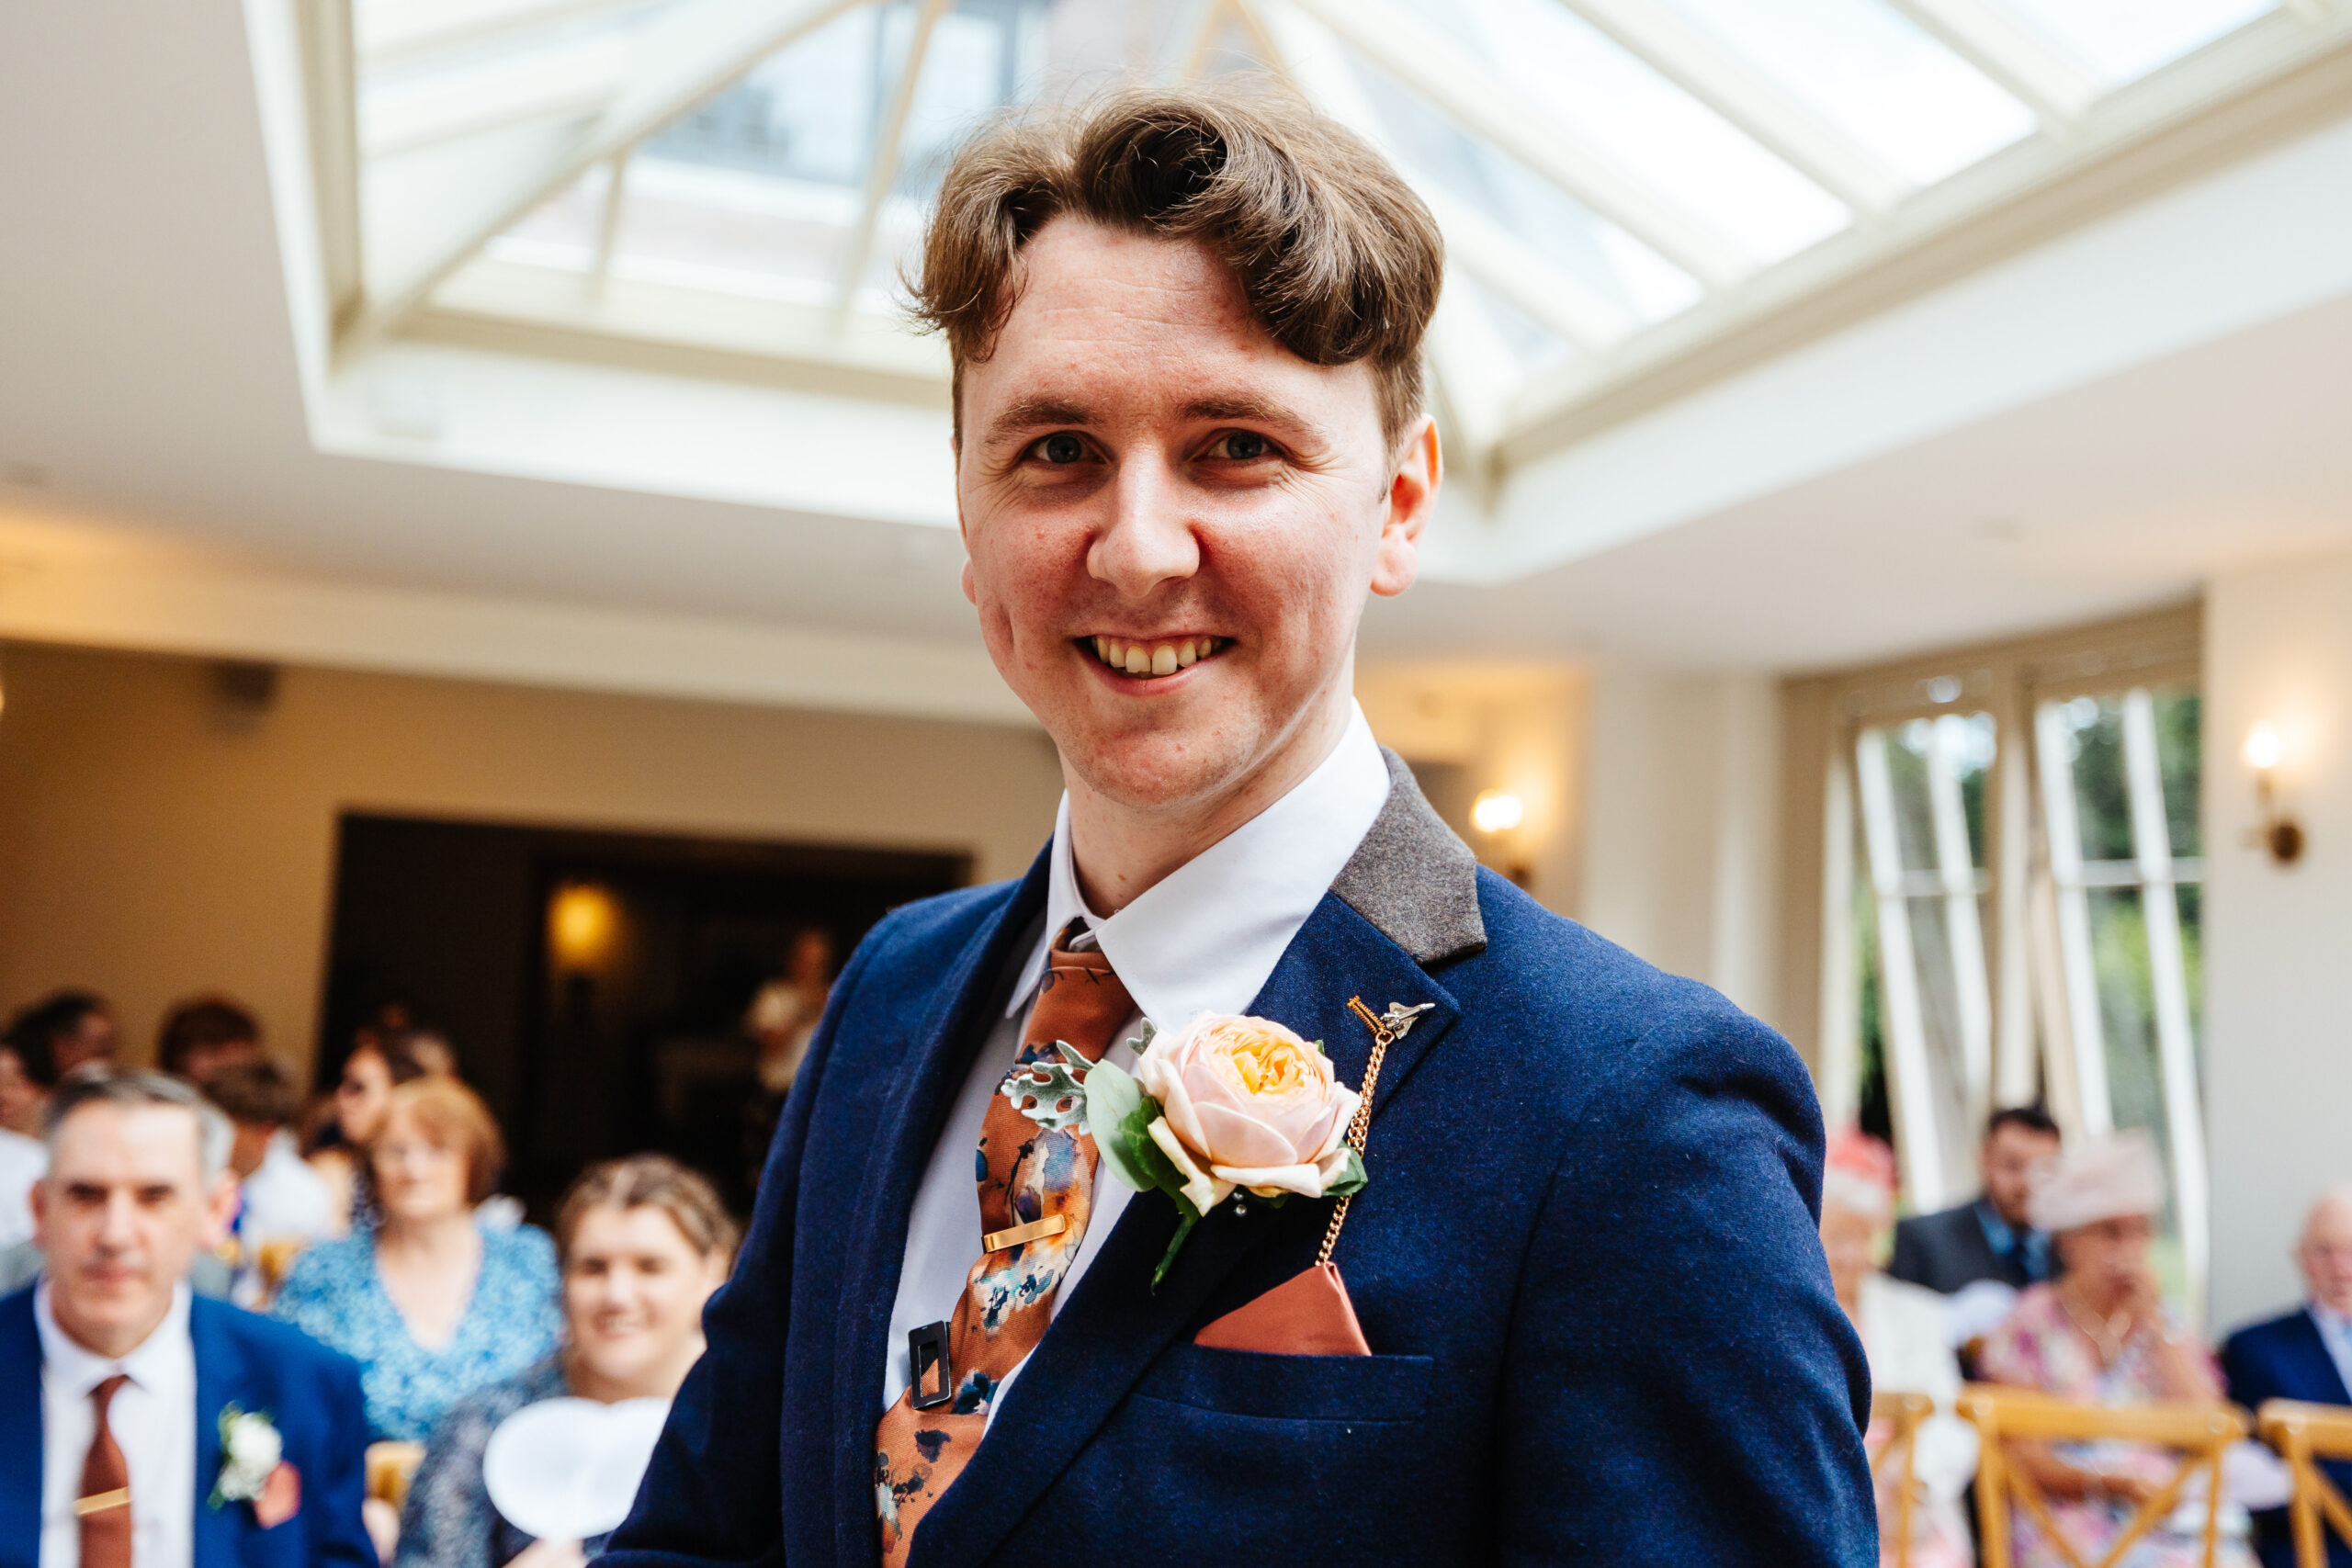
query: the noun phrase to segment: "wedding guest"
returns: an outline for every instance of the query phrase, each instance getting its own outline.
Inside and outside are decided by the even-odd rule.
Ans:
[[[2285,1315],[2241,1328],[2225,1342],[2220,1353],[2232,1401],[2254,1410],[2271,1398],[2342,1405],[2352,1404],[2352,1189],[2324,1192],[2310,1211],[2294,1256],[2306,1288],[2305,1304]],[[2254,1515],[2257,1547],[2266,1568],[2294,1568],[2296,1560],[2285,1509],[2271,1509]],[[2352,1568],[2352,1549],[2331,1531],[2325,1533],[2330,1568]],[[2340,1490],[2352,1491],[2352,1461],[2323,1461],[2323,1469]]]
[[[2166,1199],[2159,1156],[2145,1134],[2133,1130],[2089,1142],[2066,1153],[2036,1186],[2028,1210],[2032,1226],[2052,1235],[2062,1278],[2027,1288],[2011,1315],[1984,1344],[1978,1368],[1985,1381],[2034,1389],[2071,1401],[2113,1406],[2165,1400],[2219,1402],[2223,1392],[2212,1357],[2162,1301],[2150,1258],[2155,1219]],[[2098,1561],[2133,1516],[2135,1506],[2154,1494],[2176,1471],[2178,1458],[2170,1451],[2120,1440],[2077,1443],[2014,1442],[2009,1458],[2045,1493],[2061,1530],[2089,1561]],[[2193,1568],[2203,1563],[2201,1531],[2176,1532],[2166,1520],[2134,1543],[2118,1568]],[[2059,1568],[2068,1560],[2021,1506],[2013,1510],[2011,1528],[2018,1568]],[[2242,1529],[2225,1535],[2216,1562],[2226,1568],[2253,1568]]]
[[[222,1068],[211,1080],[207,1096],[230,1118],[235,1133],[229,1164],[240,1185],[240,1201],[232,1229],[238,1258],[237,1301],[246,1306],[265,1305],[295,1252],[337,1233],[334,1198],[324,1180],[298,1155],[287,1129],[300,1109],[293,1080],[277,1062],[265,1057]]]
[[[96,993],[77,987],[55,991],[18,1013],[15,1022],[36,1026],[47,1032],[60,1077],[92,1061],[111,1061],[119,1044],[119,1032],[110,1006]],[[40,1135],[38,1117],[31,1122],[17,1127],[17,1131]]]
[[[1892,1153],[1883,1142],[1850,1129],[1830,1139],[1824,1179],[1820,1229],[1834,1290],[1862,1340],[1874,1390],[1928,1394],[1939,1408],[1918,1429],[1913,1452],[1916,1483],[1908,1554],[1898,1558],[1895,1521],[1901,1473],[1890,1463],[1878,1477],[1881,1558],[1889,1568],[1969,1568],[1975,1557],[1961,1497],[1975,1469],[1978,1444],[1974,1429],[1951,1412],[1962,1380],[1949,1340],[1942,1297],[1919,1286],[1891,1279],[1876,1266],[1882,1242],[1894,1219],[1896,1175]],[[1891,1435],[1874,1426],[1865,1439],[1875,1454]]]
[[[253,1012],[222,995],[206,995],[179,1003],[167,1013],[159,1031],[157,1062],[163,1071],[183,1077],[202,1090],[221,1069],[255,1059],[261,1052],[261,1029]]]
[[[297,1260],[277,1300],[277,1314],[361,1362],[370,1428],[379,1440],[423,1441],[448,1407],[467,1394],[521,1371],[554,1350],[561,1330],[553,1249],[545,1233],[526,1225],[499,1230],[480,1224],[472,1209],[492,1192],[503,1158],[503,1142],[486,1106],[465,1086],[437,1076],[401,1084],[388,1099],[380,1130],[368,1144],[368,1168],[382,1217],[377,1227],[314,1246]]]
[[[50,1166],[36,1200],[51,1269],[42,1284],[0,1302],[0,1562],[88,1568],[378,1568],[360,1520],[366,1437],[356,1368],[288,1327],[190,1293],[187,1271],[225,1224],[232,1189],[223,1170],[231,1130],[186,1084],[158,1074],[120,1069],[89,1065],[62,1079],[49,1111]]]
[[[830,994],[833,958],[832,940],[821,928],[807,927],[796,933],[787,956],[786,975],[763,984],[747,1011],[744,1027],[760,1047],[756,1071],[763,1089],[780,1097],[790,1089]]]
[[[2028,1205],[2036,1174],[2058,1156],[2062,1142],[2056,1122],[2037,1107],[2011,1107],[1992,1113],[1978,1154],[1984,1190],[1976,1199],[1952,1209],[1903,1220],[1896,1227],[1894,1252],[1887,1271],[1892,1277],[1950,1295],[1979,1280],[1995,1280],[2018,1291],[2051,1277],[2050,1239],[2031,1223]]]
[[[571,1396],[609,1404],[628,1399],[671,1398],[703,1349],[701,1307],[725,1278],[737,1235],[733,1223],[705,1179],[662,1156],[644,1155],[593,1166],[568,1190],[557,1213],[556,1240],[562,1269],[566,1344],[561,1353],[459,1401],[437,1427],[410,1490],[400,1535],[397,1568],[495,1568],[512,1562],[534,1568],[575,1566],[604,1550],[605,1537],[582,1540],[535,1540],[498,1513],[483,1482],[483,1458],[492,1433],[517,1411],[548,1399]]]
[[[50,1096],[61,1076],[54,1047],[59,1037],[71,1032],[74,1019],[52,999],[21,1010],[0,1039],[0,1250],[28,1244],[33,1235],[31,1191],[47,1166],[47,1149],[38,1134]]]
[[[381,1130],[394,1089],[429,1076],[426,1066],[410,1049],[406,1031],[362,1030],[342,1067],[334,1094],[332,1120],[317,1132],[304,1156],[329,1189],[341,1230],[366,1230],[375,1223],[374,1201],[365,1151]]]

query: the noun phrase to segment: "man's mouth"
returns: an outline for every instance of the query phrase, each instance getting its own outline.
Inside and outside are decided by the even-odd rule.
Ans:
[[[1198,636],[1142,641],[1101,636],[1080,639],[1103,665],[1129,676],[1146,679],[1163,678],[1173,675],[1204,659],[1211,658],[1230,645],[1231,638],[1208,636]]]

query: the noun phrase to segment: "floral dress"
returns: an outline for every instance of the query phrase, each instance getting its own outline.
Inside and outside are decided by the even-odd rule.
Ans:
[[[2075,1328],[2054,1287],[2045,1283],[2028,1288],[2008,1318],[1986,1339],[1979,1357],[1979,1371],[1985,1381],[2036,1390],[2074,1402],[2120,1406],[2154,1402],[2165,1398],[2148,1341],[2143,1336],[2125,1346],[2113,1366],[2102,1366],[2097,1352]],[[2049,1506],[2059,1527],[2086,1561],[2098,1562],[2134,1513],[2133,1504],[2110,1498],[2052,1499]],[[2168,1450],[2127,1441],[2052,1444],[2055,1456],[2079,1468],[2167,1482],[2178,1467],[2178,1456]],[[2199,1530],[2183,1534],[2159,1524],[2132,1547],[2118,1568],[2202,1568],[2201,1518]],[[2013,1506],[2011,1526],[2016,1562],[2022,1568],[2064,1568],[2066,1560],[2021,1506]],[[2215,1562],[2222,1568],[2256,1568],[2245,1541],[2223,1533]]]
[[[418,1344],[380,1281],[372,1234],[354,1235],[311,1247],[299,1258],[275,1303],[275,1314],[360,1362],[367,1415],[373,1440],[424,1441],[445,1412],[464,1395],[523,1371],[555,1352],[563,1336],[554,1246],[545,1233],[526,1225],[505,1231],[478,1226],[483,1252],[474,1290],[450,1341],[432,1349]]]

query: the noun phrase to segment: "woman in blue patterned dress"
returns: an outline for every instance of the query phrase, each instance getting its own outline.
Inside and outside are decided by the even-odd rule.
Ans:
[[[379,1228],[314,1247],[299,1258],[277,1298],[276,1314],[360,1362],[368,1422],[376,1440],[423,1441],[450,1405],[475,1390],[511,1376],[552,1353],[561,1336],[554,1250],[546,1234],[532,1228],[492,1229],[478,1224],[471,1211],[492,1190],[503,1157],[496,1123],[476,1095],[452,1079],[427,1077],[397,1088],[368,1157],[382,1220]]]
[[[602,1551],[606,1538],[537,1540],[500,1514],[484,1482],[484,1460],[492,1437],[504,1421],[529,1405],[565,1396],[604,1403],[673,1396],[702,1350],[701,1308],[727,1274],[736,1240],[735,1227],[707,1180],[662,1156],[643,1155],[594,1166],[576,1181],[559,1207],[555,1228],[561,1260],[568,1344],[560,1354],[461,1400],[437,1427],[406,1498],[394,1568],[575,1568]]]

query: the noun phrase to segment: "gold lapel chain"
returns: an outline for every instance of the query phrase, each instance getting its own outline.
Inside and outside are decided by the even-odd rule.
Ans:
[[[1361,1156],[1364,1148],[1377,1082],[1388,1046],[1408,1031],[1420,1013],[1430,1010],[1435,1004],[1423,1004],[1409,1009],[1393,1001],[1385,1016],[1374,1014],[1360,997],[1351,997],[1346,1006],[1372,1031],[1374,1042],[1364,1076],[1358,1110],[1351,1123],[1346,1141]],[[1329,1264],[1351,1205],[1351,1194],[1338,1199],[1317,1260],[1318,1265]]]

